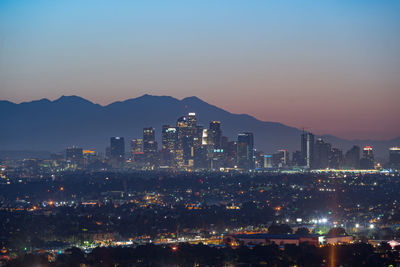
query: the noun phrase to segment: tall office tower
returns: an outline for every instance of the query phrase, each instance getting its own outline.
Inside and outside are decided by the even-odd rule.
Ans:
[[[234,168],[237,164],[237,142],[233,141],[228,141],[224,146],[223,148],[225,156],[225,166],[229,168]]]
[[[400,147],[393,147],[389,148],[389,167],[393,169],[400,169]]]
[[[308,168],[312,168],[313,161],[314,143],[314,136],[312,133],[308,132],[303,132],[302,136],[301,137],[301,150],[303,163],[302,165]]]
[[[350,149],[350,150],[346,152],[344,162],[344,167],[347,169],[358,169],[360,166],[360,147],[355,145]]]
[[[191,112],[186,116],[180,117],[177,121],[176,127],[177,129],[177,146],[175,156],[175,161],[179,169],[180,168],[189,168],[194,166],[195,151],[201,147],[202,139],[202,127],[197,125],[195,113]]]
[[[250,169],[254,169],[254,140],[253,133],[252,133],[246,132],[248,133],[242,133],[238,135],[238,140],[237,144],[238,148],[237,152],[238,158],[238,167],[241,168],[248,170]]]
[[[130,143],[131,147],[131,152],[132,156],[135,152],[143,152],[143,139],[132,139]]]
[[[189,114],[188,112],[188,116],[187,119],[188,117],[187,123],[188,127],[196,127],[197,122],[196,118],[196,114],[194,112],[190,112]]]
[[[288,164],[289,159],[288,156],[288,151],[284,149],[280,149],[282,150],[279,150],[275,153],[272,156],[272,161],[273,167],[280,168],[286,167]]]
[[[208,139],[207,141],[209,145],[213,145],[215,149],[216,148],[220,148],[221,146],[221,136],[222,138],[221,123],[218,121],[211,121],[209,125],[208,135]]]
[[[139,139],[132,139],[130,143],[131,147],[131,157],[134,169],[141,169],[143,165],[144,161],[143,144],[143,139],[137,138]]]
[[[325,143],[322,139],[323,138],[318,138],[314,145],[313,158],[313,164],[312,164],[314,169],[324,169],[328,168],[329,164],[329,157],[331,149],[331,145],[329,143]]]
[[[208,143],[208,129],[203,129],[202,134],[202,145],[207,145]]]
[[[155,139],[155,129],[151,127],[147,128],[143,128],[143,151],[145,159],[145,164],[147,169],[153,169],[156,167],[157,163],[157,149],[158,151],[157,143]]]
[[[181,116],[183,117],[178,118],[176,125],[177,133],[177,142],[175,154],[175,158],[174,160],[178,168],[184,168],[185,164],[186,162],[187,164],[187,152],[188,150],[186,146],[187,144],[187,136],[189,135],[188,124],[188,118],[185,116]]]
[[[373,169],[374,167],[374,159],[373,150],[371,146],[365,146],[363,149],[363,155],[361,159],[360,160],[360,168],[363,169]]]
[[[83,164],[83,150],[84,149],[73,146],[66,149],[66,160],[71,162],[72,163],[77,165],[80,166]]]
[[[125,146],[124,137],[111,137],[110,140],[110,158],[112,167],[116,168],[120,168],[124,166],[123,165],[125,160]]]
[[[161,165],[165,166],[174,167],[174,159],[175,153],[177,146],[177,139],[178,141],[177,133],[177,129],[176,127],[172,127],[169,125],[163,125],[162,130],[162,152]]]
[[[303,160],[301,151],[294,151],[292,154],[292,166],[304,166],[303,162],[304,162]]]
[[[343,154],[342,150],[341,150],[337,148],[332,148],[330,152],[329,159],[329,168],[334,169],[339,169],[342,167],[343,163]]]

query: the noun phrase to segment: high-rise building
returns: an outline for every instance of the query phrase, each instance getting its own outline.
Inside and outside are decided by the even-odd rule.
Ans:
[[[389,150],[389,167],[395,169],[400,169],[400,147],[391,147]]]
[[[189,114],[188,112],[187,123],[188,127],[196,127],[197,124],[196,115],[194,112],[190,112]]]
[[[176,127],[172,127],[169,125],[163,125],[162,130],[162,144],[161,165],[170,167],[174,167],[174,159],[177,147],[178,136],[177,133],[177,129]]]
[[[242,133],[238,135],[237,149],[238,163],[238,167],[244,169],[248,170],[250,169],[254,169],[254,140],[253,133],[246,132],[248,133]]]
[[[151,127],[149,127],[143,129],[143,151],[145,159],[146,168],[149,169],[153,169],[156,167],[157,163],[157,156],[158,148],[157,143],[155,139],[155,129]]]
[[[131,152],[132,156],[135,152],[143,152],[143,139],[139,139],[140,138],[136,139],[132,139],[130,143],[131,147]]]
[[[330,152],[329,161],[329,168],[334,169],[339,169],[342,167],[343,163],[343,154],[342,150],[341,150],[337,148],[332,148]]]
[[[175,161],[178,168],[190,168],[194,166],[195,156],[196,151],[201,154],[202,136],[203,127],[197,125],[196,113],[191,112],[186,116],[180,117],[177,121],[176,127],[177,131],[177,143],[175,157]]]
[[[302,165],[308,168],[312,168],[314,152],[314,136],[312,133],[308,132],[303,132],[302,136],[301,137],[301,147],[302,159],[303,163]]]
[[[143,139],[138,138],[136,139],[132,139],[130,143],[131,147],[131,157],[134,169],[141,169],[143,166],[145,159],[144,161],[143,144]]]
[[[288,151],[286,149],[282,149],[280,150],[279,150],[275,153],[272,156],[272,161],[273,167],[278,168],[282,168],[287,166],[288,165],[289,157]]]
[[[292,166],[304,166],[304,162],[301,151],[294,151],[292,154]]]
[[[365,146],[363,149],[363,155],[360,161],[360,168],[363,169],[373,169],[374,167],[374,159],[373,150],[371,146]]]
[[[316,169],[324,169],[329,167],[329,158],[331,150],[331,146],[329,143],[325,143],[322,139],[323,138],[318,138],[314,145],[313,158],[313,168]]]
[[[347,169],[358,169],[360,166],[360,147],[355,145],[350,149],[350,150],[346,152],[344,162],[344,167]]]
[[[218,121],[211,121],[209,125],[208,135],[208,139],[207,141],[209,145],[213,145],[215,149],[216,148],[220,148],[221,146],[222,131],[221,130],[221,123]]]
[[[111,137],[110,140],[110,158],[112,167],[116,168],[120,168],[123,167],[123,164],[125,160],[125,146],[124,137]]]

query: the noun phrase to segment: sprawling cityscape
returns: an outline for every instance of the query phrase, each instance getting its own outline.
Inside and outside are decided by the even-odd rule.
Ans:
[[[400,267],[400,0],[293,1],[177,0],[160,1],[0,0],[0,267],[256,267]]]
[[[90,266],[131,263],[135,265],[167,265],[172,264],[195,265],[216,265],[248,263],[284,266],[300,264],[306,266],[317,261],[317,266],[328,264],[332,256],[330,250],[334,246],[338,254],[361,253],[358,260],[370,264],[399,264],[400,238],[400,218],[398,193],[400,189],[400,147],[388,147],[388,162],[374,161],[373,148],[353,146],[345,153],[307,131],[299,136],[299,151],[293,151],[291,158],[286,148],[269,155],[254,147],[254,135],[250,132],[238,133],[237,140],[231,141],[223,135],[222,122],[211,121],[208,128],[197,125],[195,112],[177,119],[176,126],[162,125],[161,150],[157,146],[155,128],[143,128],[143,137],[130,140],[130,150],[126,152],[125,137],[111,137],[109,145],[104,153],[78,147],[67,147],[64,154],[53,154],[50,159],[1,160],[0,200],[2,263],[16,265],[31,261],[43,264],[86,264]],[[336,256],[338,264],[354,266],[354,260]],[[304,249],[310,254],[308,260],[298,255]],[[243,248],[247,250],[245,260],[241,254]],[[369,259],[363,258],[362,253],[369,253]],[[152,257],[153,252],[164,256]],[[129,253],[122,257],[117,253]]]

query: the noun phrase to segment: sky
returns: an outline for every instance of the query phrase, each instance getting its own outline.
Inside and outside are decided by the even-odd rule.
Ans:
[[[0,5],[0,99],[18,103],[44,98],[55,99],[63,95],[77,95],[103,105],[147,94],[172,96],[180,99],[189,96],[197,96],[209,103],[235,113],[246,113],[265,121],[275,121],[299,128],[305,128],[318,134],[331,134],[350,139],[390,139],[400,135],[400,1],[363,0],[309,1],[237,1],[233,0],[153,1],[111,1],[1,0]]]

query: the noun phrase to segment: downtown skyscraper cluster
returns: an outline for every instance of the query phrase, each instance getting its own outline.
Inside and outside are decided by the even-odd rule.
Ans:
[[[293,152],[291,158],[289,151],[283,148],[273,153],[268,153],[255,149],[253,133],[249,132],[238,133],[236,140],[230,140],[222,133],[221,121],[211,121],[207,127],[198,124],[195,112],[191,112],[185,116],[179,117],[174,125],[163,125],[161,129],[161,146],[156,139],[156,130],[152,127],[143,128],[142,137],[130,140],[130,151],[125,150],[126,145],[124,137],[111,137],[109,146],[106,150],[106,156],[101,158],[93,151],[75,147],[66,148],[66,160],[74,164],[78,167],[96,166],[89,168],[100,169],[110,168],[117,169],[158,170],[163,169],[193,171],[204,170],[219,171],[240,170],[244,171],[261,170],[314,170],[337,169],[355,170],[359,169],[368,170],[387,168],[400,169],[400,148],[394,147],[389,149],[389,162],[383,166],[375,160],[372,146],[366,146],[362,149],[355,145],[345,153],[339,149],[326,142],[321,138],[317,138],[310,132],[303,132],[300,137],[300,150]]]
[[[143,128],[143,137],[130,140],[130,161],[132,166],[137,169],[149,170],[170,168],[173,169],[186,170],[203,169],[218,170],[226,168],[237,168],[245,170],[250,170],[255,168],[254,146],[254,138],[252,133],[247,132],[243,133],[239,133],[236,141],[230,141],[227,137],[222,135],[221,125],[220,121],[210,121],[208,129],[202,126],[197,124],[196,114],[192,112],[185,116],[178,118],[175,125],[163,125],[161,136],[161,148],[159,151],[154,127]],[[121,167],[124,161],[125,151],[121,148],[122,146],[115,142],[116,138],[124,143],[124,137],[112,137],[108,151],[106,154],[113,167]],[[117,154],[112,152],[116,150],[120,152]]]

